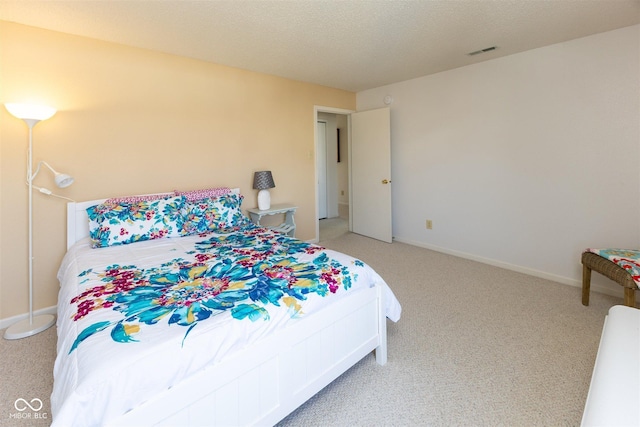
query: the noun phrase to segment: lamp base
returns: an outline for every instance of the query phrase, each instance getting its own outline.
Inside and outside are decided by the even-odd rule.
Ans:
[[[4,336],[5,339],[9,340],[25,338],[34,335],[43,331],[54,325],[55,321],[55,316],[47,314],[34,316],[31,323],[28,318],[18,322],[6,329]]]
[[[269,190],[265,189],[259,191],[258,196],[258,206],[259,210],[266,210],[270,209],[270,194]]]

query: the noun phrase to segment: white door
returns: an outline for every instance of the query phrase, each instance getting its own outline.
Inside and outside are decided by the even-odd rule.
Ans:
[[[317,192],[318,196],[318,219],[322,219],[327,218],[327,153],[326,130],[326,122],[317,121],[317,138],[316,156],[317,184],[318,188]]]
[[[390,243],[392,242],[391,182],[390,117],[390,108],[379,109],[361,112],[351,114],[351,206],[352,232]]]

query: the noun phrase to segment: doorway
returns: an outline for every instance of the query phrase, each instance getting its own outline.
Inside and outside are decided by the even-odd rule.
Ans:
[[[317,197],[316,234],[318,241],[332,240],[350,231],[349,219],[350,211],[350,185],[349,128],[348,111],[343,110],[335,111],[316,110],[316,176],[317,184],[316,193]]]
[[[389,243],[393,241],[392,230],[391,182],[391,161],[390,108],[386,107],[359,112],[328,107],[314,106],[315,147],[316,159],[318,151],[317,124],[320,113],[327,113],[336,117],[345,116],[347,133],[346,137],[347,143],[346,173],[348,184],[345,190],[339,190],[344,200],[348,200],[347,210],[348,214],[348,231]],[[316,242],[320,240],[320,224],[318,208],[318,171],[327,167],[316,163],[315,171],[316,183]],[[331,137],[332,133],[331,129],[326,129],[327,139]],[[337,143],[327,142],[327,148],[335,147]],[[333,159],[337,154],[327,153],[327,159]],[[327,194],[329,198],[334,193],[328,189]],[[331,165],[333,160],[328,160],[326,165]],[[341,142],[346,138],[340,134]],[[328,172],[327,177],[333,176]]]

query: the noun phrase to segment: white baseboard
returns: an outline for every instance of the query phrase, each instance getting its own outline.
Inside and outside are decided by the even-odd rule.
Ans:
[[[582,281],[549,273],[542,271],[508,263],[467,253],[448,249],[432,245],[401,238],[394,237],[394,241],[420,247],[458,257],[475,261],[494,266],[517,272],[571,286],[575,287],[582,288]],[[611,289],[591,283],[591,291],[617,297],[622,297],[622,290],[616,293],[616,289]]]
[[[4,329],[19,321],[23,320],[28,318],[28,313],[22,314],[3,319],[0,319],[0,329]],[[51,306],[45,308],[34,311],[34,316],[44,314],[51,314],[55,316],[57,314],[57,310],[56,306]]]

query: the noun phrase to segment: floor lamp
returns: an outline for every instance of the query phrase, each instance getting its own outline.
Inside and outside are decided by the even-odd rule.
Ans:
[[[73,183],[73,178],[67,175],[58,173],[45,162],[40,162],[35,173],[33,173],[32,152],[32,134],[33,128],[39,121],[48,119],[54,115],[56,110],[50,107],[25,104],[5,104],[6,109],[14,116],[25,121],[29,129],[29,138],[27,168],[28,202],[28,267],[29,289],[29,317],[10,326],[5,332],[4,339],[18,339],[31,336],[50,328],[55,322],[55,316],[48,314],[33,316],[33,309],[33,192],[33,181],[40,169],[41,164],[47,166],[55,175],[55,182],[58,187],[67,187]],[[49,190],[38,188],[43,194],[52,194]]]

